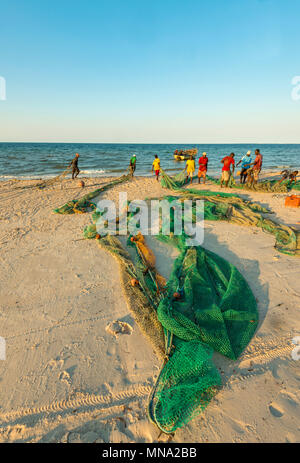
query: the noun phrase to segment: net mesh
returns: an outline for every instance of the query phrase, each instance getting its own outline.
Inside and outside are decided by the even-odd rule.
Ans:
[[[161,230],[157,238],[162,241],[178,248],[179,256],[174,262],[170,278],[166,284],[155,268],[155,257],[140,233],[135,237],[129,236],[126,250],[118,237],[108,235],[99,239],[97,232],[97,221],[101,214],[92,200],[104,189],[99,189],[78,201],[72,201],[55,211],[63,214],[74,213],[74,208],[83,212],[92,211],[93,223],[84,229],[84,238],[97,238],[98,245],[112,254],[119,261],[123,287],[131,312],[143,333],[151,343],[162,362],[161,370],[149,399],[148,412],[149,419],[153,422],[165,433],[173,433],[204,410],[221,386],[221,379],[218,371],[212,360],[213,353],[217,352],[231,359],[237,359],[250,341],[257,327],[259,319],[256,300],[246,280],[234,266],[219,256],[199,246],[190,247],[186,245],[186,236],[184,232],[180,236],[164,235]],[[276,245],[280,251],[298,255],[299,245],[295,231],[285,226],[276,224],[262,215],[269,211],[257,204],[245,201],[234,194],[217,193],[182,189],[183,176],[181,174],[173,179],[163,173],[162,179],[164,186],[179,193],[182,204],[185,199],[192,199],[194,214],[197,199],[204,199],[205,220],[221,220],[242,225],[255,226],[275,235]],[[163,199],[171,201],[179,196],[167,196]],[[174,213],[171,208],[171,222],[174,222]],[[106,189],[116,184],[115,180],[113,184],[106,185]],[[128,214],[128,219],[135,213]]]

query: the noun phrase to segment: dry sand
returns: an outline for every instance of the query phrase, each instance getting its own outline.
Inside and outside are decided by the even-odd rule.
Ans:
[[[0,236],[1,256],[0,279],[0,335],[6,339],[7,359],[0,362],[0,442],[153,442],[168,439],[159,435],[157,428],[148,422],[145,411],[149,392],[159,368],[159,362],[130,315],[121,287],[117,262],[93,241],[81,240],[83,227],[92,221],[88,214],[64,216],[51,213],[53,209],[84,193],[70,180],[64,180],[62,186],[56,185],[44,191],[18,188],[35,182],[3,182],[0,187]],[[260,325],[251,343],[238,361],[231,361],[216,354],[215,360],[223,379],[223,388],[203,414],[175,434],[174,442],[300,442],[300,361],[292,360],[293,338],[300,335],[299,309],[300,305],[300,260],[278,253],[274,248],[274,238],[259,230],[230,224],[206,222],[204,246],[232,262],[247,279],[257,299],[260,315]],[[300,210],[284,208],[284,194],[246,193],[242,196],[271,208],[274,219],[299,228]],[[101,197],[117,200],[119,191],[127,191],[128,199],[160,196],[167,193],[153,178],[137,178],[105,193]],[[169,273],[175,252],[160,244],[155,247],[158,270],[165,275]],[[86,179],[86,194],[110,179]],[[219,187],[207,184],[206,188],[219,192]]]

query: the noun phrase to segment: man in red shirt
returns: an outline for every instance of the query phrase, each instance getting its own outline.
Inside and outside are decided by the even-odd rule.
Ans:
[[[223,186],[223,182],[225,182],[225,186],[227,187],[231,176],[231,174],[234,175],[235,166],[234,155],[235,157],[234,153],[231,153],[230,155],[223,158],[221,162],[222,163],[223,163],[222,173],[221,180],[221,185],[220,183],[221,189]],[[232,172],[232,174],[230,169],[230,168],[232,164]]]
[[[199,158],[199,163],[198,178],[198,182],[200,185],[201,181],[201,177],[203,177],[203,182],[205,185],[206,179],[207,168],[208,162],[207,153],[205,152],[201,155],[203,156]]]
[[[255,184],[258,182],[259,176],[262,166],[263,158],[261,154],[259,149],[258,148],[255,152],[256,156],[253,167],[253,180]]]
[[[254,163],[250,164],[251,168],[249,169],[248,170],[248,175],[247,184],[251,186],[252,185],[257,184],[261,170],[262,166],[263,158],[261,154],[259,149],[258,148],[255,152],[256,157],[254,161]]]

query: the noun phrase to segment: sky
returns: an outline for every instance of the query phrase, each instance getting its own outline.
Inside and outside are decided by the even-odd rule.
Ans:
[[[6,81],[6,100],[0,100],[0,141],[57,142],[164,143],[300,143],[300,101],[292,97],[292,78],[300,76],[299,29],[300,3],[296,0],[91,0],[11,0],[7,2],[0,0],[0,83]]]

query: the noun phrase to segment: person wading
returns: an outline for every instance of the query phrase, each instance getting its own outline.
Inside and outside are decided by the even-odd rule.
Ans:
[[[72,167],[72,179],[75,179],[78,175],[80,172],[79,168],[78,167],[78,163],[79,155],[77,152],[75,156],[73,159],[70,163],[68,167]]]
[[[133,178],[134,173],[136,169],[136,156],[135,154],[131,157],[129,166],[131,175]]]

